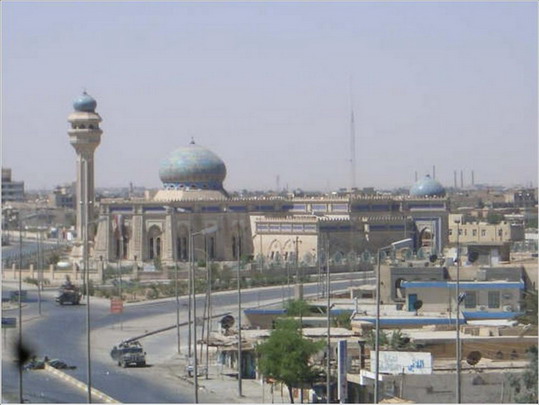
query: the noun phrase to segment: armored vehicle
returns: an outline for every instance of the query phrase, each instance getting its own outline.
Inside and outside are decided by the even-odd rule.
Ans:
[[[128,342],[123,342],[113,348],[110,354],[113,360],[117,362],[118,366],[124,367],[124,368],[130,365],[142,366],[146,366],[146,352],[144,352],[141,344],[137,341],[132,341]]]
[[[66,277],[66,283],[62,284],[58,291],[58,295],[56,297],[56,302],[61,305],[66,304],[64,303],[69,303],[73,305],[79,305],[82,295],[78,287],[74,285],[70,282],[70,278]]]

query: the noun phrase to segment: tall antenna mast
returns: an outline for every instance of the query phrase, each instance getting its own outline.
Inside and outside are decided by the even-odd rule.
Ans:
[[[350,165],[351,175],[350,182],[351,180],[350,189],[351,193],[356,187],[356,150],[355,129],[354,108],[353,101],[352,80],[352,76],[350,76],[350,104],[351,110],[350,133]]]

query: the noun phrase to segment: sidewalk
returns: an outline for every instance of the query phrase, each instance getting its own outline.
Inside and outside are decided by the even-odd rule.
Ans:
[[[272,401],[271,384],[262,384],[261,379],[242,379],[242,397],[238,397],[238,387],[237,370],[218,364],[213,360],[210,364],[208,378],[204,375],[200,375],[198,379],[199,389],[199,402],[204,403],[289,403],[288,392],[284,385],[281,398],[281,390],[279,385],[275,385],[273,395],[273,402]],[[170,359],[170,363],[174,364],[176,370],[185,370],[187,363],[184,356],[176,355]],[[194,390],[194,377],[187,377],[187,373],[181,371],[172,373],[175,377],[187,383]],[[203,361],[201,365],[205,364]]]

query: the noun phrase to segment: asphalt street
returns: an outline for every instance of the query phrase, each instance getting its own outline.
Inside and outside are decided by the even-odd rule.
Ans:
[[[92,350],[91,376],[93,386],[122,403],[193,403],[192,389],[163,378],[155,378],[154,373],[148,373],[160,358],[151,353],[169,347],[172,354],[175,350],[175,330],[145,338],[142,342],[148,354],[149,367],[121,369],[111,360],[108,353],[114,344],[103,340],[101,330],[119,328],[122,323],[134,321],[145,331],[145,320],[165,314],[175,314],[177,301],[173,298],[125,307],[123,315],[111,314],[109,300],[99,299],[91,301],[91,328],[94,332],[91,341],[93,347],[109,348],[96,353]],[[38,357],[58,358],[78,368],[66,371],[80,381],[87,382],[86,321],[86,306],[57,306],[54,302],[55,291],[46,291],[43,295],[41,318],[37,313],[37,292],[29,288],[29,301],[23,309],[23,339]],[[86,394],[40,371],[25,371],[23,375],[23,389],[25,400],[29,402],[50,402],[79,403],[88,401]],[[2,389],[4,401],[17,396],[18,385],[18,371],[9,352],[17,338],[17,329],[9,329],[5,335],[8,341],[3,345],[2,374]],[[293,286],[277,286],[242,291],[242,309],[288,299],[292,293]],[[237,295],[236,291],[216,293],[212,295],[214,314],[230,310],[236,316]],[[187,297],[180,297],[180,318],[183,323],[187,318]],[[351,285],[351,280],[337,280],[332,282],[332,290],[344,289]],[[317,295],[317,284],[305,284],[304,295]],[[200,294],[197,298],[198,316],[202,316],[204,296]],[[364,283],[365,279],[363,275],[355,276],[354,284]],[[17,310],[3,312],[3,316],[17,317]],[[187,339],[187,328],[183,327],[181,337],[184,343]],[[161,327],[172,326],[164,323]],[[136,336],[140,331],[132,332]]]

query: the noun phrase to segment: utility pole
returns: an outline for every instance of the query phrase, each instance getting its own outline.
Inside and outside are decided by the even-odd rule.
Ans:
[[[192,292],[193,276],[194,259],[192,250],[193,238],[193,233],[191,219],[189,222],[189,247],[188,256],[189,264],[188,287],[188,357],[191,361],[192,351]]]
[[[175,261],[175,285],[176,307],[176,324],[177,346],[177,351],[179,355],[181,353],[180,338],[180,304],[179,297],[178,276],[178,268],[177,261]]]
[[[331,331],[330,314],[331,309],[330,300],[330,273],[329,250],[329,237],[326,243],[327,248],[326,259],[326,284],[327,306],[327,348],[326,371],[326,398],[329,405],[331,396],[330,385],[330,376],[331,372],[330,368],[331,348],[330,339],[331,339],[330,335]]]
[[[83,160],[83,199],[83,223],[83,267],[85,272],[86,288],[86,312],[87,356],[87,375],[88,403],[92,403],[91,389],[92,391],[91,370],[91,335],[90,312],[90,285],[89,268],[88,266],[89,262],[88,258],[89,254],[88,228],[89,214],[88,183],[88,163],[85,157]]]
[[[197,324],[196,319],[196,294],[195,277],[194,273],[195,269],[194,260],[194,235],[191,231],[190,251],[191,263],[191,282],[193,302],[192,306],[193,312],[193,344],[194,362],[193,366],[194,376],[194,383],[195,403],[198,403],[198,362],[196,346],[197,337],[196,328]]]
[[[300,275],[299,266],[299,244],[303,242],[299,241],[299,236],[296,236],[295,243],[295,256],[296,278],[296,288],[299,289],[298,293],[299,297],[297,297],[301,300],[303,300],[303,281]]]
[[[22,218],[20,210],[19,213],[19,267],[18,300],[18,318],[19,323],[18,328],[18,342],[19,354],[18,352],[19,360],[19,400],[22,405],[23,401],[23,366],[21,357],[22,343],[22,267],[23,263],[22,256]]]
[[[207,255],[208,275],[208,288],[207,305],[208,309],[207,316],[208,314],[207,323],[206,346],[206,379],[210,378],[209,377],[209,347],[210,329],[212,317],[211,303],[212,283],[212,268],[211,260],[209,252]],[[208,249],[205,250],[208,252]]]
[[[38,224],[37,230],[38,228],[38,244],[37,269],[38,275],[37,279],[38,301],[38,313],[40,317],[42,313],[41,291],[42,281],[43,252],[43,248],[41,244],[41,230]],[[39,219],[39,214],[38,217]]]
[[[122,221],[123,223],[123,217],[119,216],[118,224],[119,236],[119,254],[118,263],[119,285],[119,298],[122,303],[122,307],[123,309],[122,288],[122,274],[121,261],[123,257],[124,245],[123,226]],[[123,330],[122,317],[121,319],[122,314],[119,313],[120,330]]]
[[[456,403],[461,403],[461,358],[460,335],[460,299],[461,301],[460,292],[460,240],[459,236],[460,232],[460,220],[456,220],[455,222],[457,225],[457,252],[456,256],[457,262],[456,290]]]

